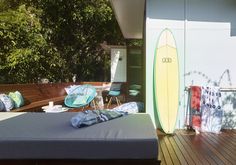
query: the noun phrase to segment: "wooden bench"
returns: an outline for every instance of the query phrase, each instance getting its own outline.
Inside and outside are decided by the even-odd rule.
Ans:
[[[38,112],[42,111],[41,107],[47,105],[48,105],[49,101],[53,101],[55,105],[56,104],[64,104],[64,99],[66,95],[66,92],[64,88],[69,86],[72,85],[76,85],[89,84],[95,86],[103,86],[103,84],[109,84],[109,82],[78,82],[74,83],[70,82],[72,83],[59,83],[39,84],[0,84],[0,93],[10,94],[8,93],[18,91],[23,95],[25,103],[24,106],[11,110],[14,112]],[[122,88],[123,97],[125,98],[125,89],[126,83],[123,83]],[[107,96],[107,92],[105,90],[102,94],[104,99],[104,101]],[[125,99],[122,100],[125,101]]]
[[[42,111],[41,107],[47,105],[48,105],[49,101],[53,101],[55,105],[56,104],[63,104],[66,93],[67,92],[63,89],[68,86],[76,83],[51,83],[49,84],[4,84],[0,85],[0,93],[4,93],[7,94],[10,92],[18,91],[23,95],[25,103],[22,107],[14,109],[11,111],[18,112],[33,112]]]

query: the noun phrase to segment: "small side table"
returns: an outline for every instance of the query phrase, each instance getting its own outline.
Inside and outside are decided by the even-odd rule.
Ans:
[[[98,106],[98,109],[104,109],[104,101],[102,96],[103,86],[94,86],[96,89],[97,94],[95,98],[95,108],[96,110]]]

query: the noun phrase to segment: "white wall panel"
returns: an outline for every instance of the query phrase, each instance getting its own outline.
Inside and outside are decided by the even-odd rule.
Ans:
[[[236,87],[236,0],[147,0],[146,12],[146,74],[147,78],[146,83],[146,111],[151,114],[154,121],[158,125],[156,114],[154,114],[153,97],[153,63],[155,47],[159,36],[161,32],[164,28],[168,28],[172,31],[175,38],[181,67],[180,66],[181,85],[179,115],[178,117],[177,128],[183,128],[185,120],[184,116],[186,108],[186,104],[187,96],[184,91],[184,86],[195,85],[213,85],[218,83],[221,87]],[[236,110],[232,110],[235,114]],[[227,105],[227,107],[233,107]]]

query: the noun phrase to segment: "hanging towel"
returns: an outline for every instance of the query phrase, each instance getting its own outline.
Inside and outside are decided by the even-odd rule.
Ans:
[[[201,113],[200,109],[201,97],[201,87],[199,86],[191,86],[190,89],[190,96],[191,94],[190,102],[190,106],[191,120],[192,128],[196,130],[196,131],[200,131],[201,125]]]
[[[201,87],[199,86],[191,86],[190,88],[191,92],[190,90],[191,94],[191,109],[198,111],[200,111],[200,107],[201,93]]]
[[[202,87],[201,101],[201,105],[200,109],[202,114],[201,120],[202,118],[201,127],[201,131],[204,132],[220,133],[220,132],[222,125],[223,112],[222,107],[221,97],[221,93],[219,87]]]

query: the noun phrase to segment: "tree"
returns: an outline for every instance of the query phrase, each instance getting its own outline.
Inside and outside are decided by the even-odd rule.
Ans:
[[[19,83],[32,82],[37,81],[39,76],[46,76],[50,78],[54,78],[54,74],[50,73],[52,72],[47,69],[51,69],[60,68],[65,64],[64,59],[61,59],[57,52],[51,47],[47,43],[42,33],[42,27],[38,17],[39,11],[32,7],[25,8],[27,7],[24,5],[20,5],[17,10],[10,9],[6,11],[0,13],[0,50],[0,71],[4,76],[2,79],[7,82],[15,82]],[[53,61],[57,60],[61,62],[58,63],[54,63]]]
[[[118,27],[110,6],[109,2],[106,0],[89,0],[91,1],[77,0],[64,1],[60,0],[58,1],[52,0],[44,0],[38,4],[43,11],[42,19],[42,23],[44,26],[46,35],[49,42],[54,43],[63,57],[69,64],[66,65],[73,66],[69,68],[70,72],[78,74],[80,80],[98,80],[101,76],[104,71],[104,59],[107,54],[101,49],[100,45],[103,41],[107,41],[110,44],[124,44],[124,41]]]
[[[88,1],[80,0],[70,0],[66,1],[60,0],[14,0],[4,1],[0,5],[1,10],[0,17],[0,41],[1,45],[0,55],[1,63],[0,71],[4,74],[5,81],[17,83],[28,82],[35,82],[40,77],[44,77],[48,78],[52,81],[71,79],[73,74],[79,75],[79,80],[84,81],[97,81],[99,80],[104,81],[104,74],[109,68],[108,54],[100,47],[100,43],[105,41],[110,44],[123,44],[125,43],[113,14],[108,0],[92,0]]]

